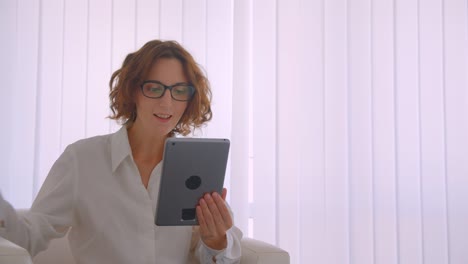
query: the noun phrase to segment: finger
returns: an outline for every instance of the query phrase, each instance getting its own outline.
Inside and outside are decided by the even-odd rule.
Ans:
[[[206,228],[207,232],[216,232],[216,229],[214,220],[212,214],[205,198],[201,198],[203,199],[200,199],[201,212],[206,223]]]
[[[199,204],[196,208],[196,212],[198,221],[200,227],[200,231],[202,234],[206,232],[207,228],[206,220],[205,219],[203,214],[202,209],[200,205]]]
[[[213,218],[217,230],[223,230],[225,227],[223,218],[220,213],[217,204],[213,198],[213,196],[209,194],[205,194],[205,199],[209,208],[211,214]],[[213,195],[217,195],[219,198],[219,194],[218,194],[214,192]]]
[[[230,229],[228,228],[232,227],[232,218],[230,213],[225,202],[223,199],[221,199],[223,198],[216,193],[213,196],[213,198],[216,204],[221,217],[222,217],[224,224],[225,228]]]
[[[227,232],[226,231],[230,225],[231,220],[228,218],[226,223],[224,217],[229,217],[227,216],[223,217],[220,211],[220,209],[221,208],[227,209],[226,205],[222,199],[217,192],[214,192],[211,196],[207,196],[207,202],[208,204],[216,226],[215,227],[219,235],[223,235]],[[220,206],[220,207],[219,209],[218,206]]]
[[[225,188],[223,188],[222,193],[222,199],[225,200],[227,196],[227,189]]]

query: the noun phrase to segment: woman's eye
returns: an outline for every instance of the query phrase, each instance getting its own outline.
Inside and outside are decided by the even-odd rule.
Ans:
[[[150,87],[149,90],[151,93],[161,93],[163,90],[163,88],[159,87]]]
[[[187,93],[188,90],[187,87],[178,87],[174,89],[177,94],[182,94]]]

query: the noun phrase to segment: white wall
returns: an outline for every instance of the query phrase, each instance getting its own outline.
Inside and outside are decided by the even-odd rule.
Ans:
[[[468,262],[468,135],[468,4],[466,0],[276,0],[155,0],[114,0],[92,1],[64,0],[0,0],[0,71],[2,98],[3,128],[0,132],[1,155],[0,160],[0,190],[15,207],[29,207],[50,167],[66,145],[81,138],[114,131],[118,126],[108,119],[108,80],[127,54],[153,38],[174,39],[181,42],[205,68],[212,85],[214,118],[202,136],[230,138],[232,142],[230,171],[227,180],[236,222],[246,234],[278,245],[290,251],[292,263],[464,264]]]

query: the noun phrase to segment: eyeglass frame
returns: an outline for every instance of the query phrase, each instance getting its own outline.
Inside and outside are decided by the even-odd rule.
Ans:
[[[193,97],[196,91],[195,87],[191,84],[182,82],[171,85],[166,85],[159,81],[155,80],[146,80],[140,85],[140,89],[142,93],[145,97],[153,99],[157,99],[162,98],[165,94],[166,90],[170,91],[171,98],[176,101],[185,102],[190,101]],[[161,96],[157,97],[152,97],[145,94],[144,89],[144,85],[148,83],[153,83],[162,85],[164,87],[164,91],[162,92]],[[172,90],[173,88],[182,85],[189,87],[190,95],[187,100],[180,100],[173,97]]]

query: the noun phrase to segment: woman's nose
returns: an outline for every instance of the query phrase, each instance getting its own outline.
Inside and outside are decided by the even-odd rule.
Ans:
[[[173,101],[171,94],[171,90],[167,89],[166,90],[164,94],[160,99],[159,97],[160,105],[163,106],[170,106],[172,103],[172,99]]]

